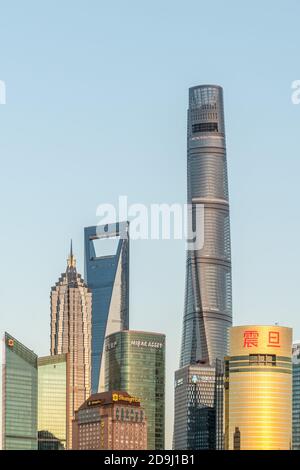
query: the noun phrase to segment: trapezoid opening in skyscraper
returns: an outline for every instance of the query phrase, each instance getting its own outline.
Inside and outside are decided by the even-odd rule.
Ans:
[[[88,227],[85,228],[85,278],[92,293],[92,368],[91,387],[93,393],[101,392],[105,390],[104,359],[104,341],[106,336],[121,330],[125,330],[129,329],[129,222],[117,222],[117,223]],[[116,252],[98,256],[95,244],[97,240],[102,241],[106,239],[117,239]]]

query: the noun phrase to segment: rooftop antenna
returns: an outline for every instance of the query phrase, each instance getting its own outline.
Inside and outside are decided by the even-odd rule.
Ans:
[[[68,259],[68,266],[71,267],[75,267],[76,265],[76,261],[74,256],[73,253],[72,239],[71,238],[70,249],[70,253]]]

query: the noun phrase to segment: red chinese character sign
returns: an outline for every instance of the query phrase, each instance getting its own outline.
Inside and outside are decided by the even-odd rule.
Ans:
[[[279,331],[269,331],[268,338],[268,347],[275,347],[279,348],[280,346],[280,335]]]
[[[290,357],[291,355],[290,345],[292,341],[292,329],[287,327],[283,327],[275,325],[247,325],[243,326],[238,326],[230,329],[230,356],[242,356],[250,354],[279,354],[282,356]]]
[[[256,330],[246,330],[248,331],[244,331],[244,348],[247,348],[258,347],[258,342],[259,332]]]

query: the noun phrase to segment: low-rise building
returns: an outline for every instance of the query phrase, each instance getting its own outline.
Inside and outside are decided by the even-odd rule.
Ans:
[[[73,443],[72,448],[79,450],[143,450],[147,449],[147,422],[144,410],[140,403],[140,399],[132,396],[125,392],[117,391],[111,391],[91,395],[76,412],[73,422]]]

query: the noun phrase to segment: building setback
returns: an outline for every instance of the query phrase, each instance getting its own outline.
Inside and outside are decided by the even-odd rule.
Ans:
[[[123,222],[109,225],[86,227],[84,231],[85,243],[85,277],[88,287],[91,289],[93,297],[92,312],[92,372],[91,385],[93,393],[101,392],[105,390],[104,366],[105,360],[104,340],[106,336],[117,331],[129,328],[129,222]],[[97,256],[97,252],[95,244],[98,240],[102,245],[107,241],[113,241],[113,239],[118,239],[117,248],[114,253],[105,254],[105,256]]]
[[[147,449],[147,424],[143,408],[138,397],[134,397],[125,392],[115,391],[111,391],[92,395],[79,409],[75,414],[75,418],[73,422],[73,449],[82,450],[143,450]]]
[[[230,328],[230,356],[226,359],[225,378],[225,450],[291,450],[292,440],[292,329],[280,326],[268,326],[248,325]]]
[[[67,440],[69,421],[67,418],[67,413],[69,409],[70,387],[70,373],[69,354],[56,355],[38,358],[38,450],[65,450],[67,447]]]
[[[75,412],[84,401],[90,396],[91,388],[91,324],[92,302],[92,295],[81,276],[76,269],[76,263],[71,244],[71,248],[67,266],[66,272],[62,274],[59,280],[51,291],[51,347],[50,351],[52,356],[63,354],[69,354],[69,368],[70,380],[67,415],[67,449],[70,449],[72,444],[72,421]]]
[[[124,390],[131,395],[139,397],[144,408],[147,420],[148,437],[147,442],[147,448],[150,450],[159,450],[164,449],[165,429],[165,335],[156,333],[133,331],[122,331],[108,336],[105,341],[105,384],[106,390],[111,390],[115,389]]]
[[[37,450],[37,395],[38,391],[37,376],[37,355],[6,332],[4,338],[4,353],[2,391],[2,450]]]

